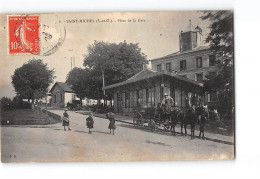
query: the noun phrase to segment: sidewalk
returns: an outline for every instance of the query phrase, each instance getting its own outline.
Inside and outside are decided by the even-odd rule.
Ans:
[[[217,134],[206,132],[205,133],[205,139],[208,140],[221,143],[232,145],[234,145],[234,137],[232,136],[228,136]],[[133,117],[127,116],[116,114],[114,115],[116,120],[117,121],[130,124],[133,125]],[[175,128],[177,134],[181,134],[181,129],[179,124],[177,124],[177,126]],[[94,114],[94,116],[102,118],[106,118],[106,115],[104,114]],[[197,129],[195,129],[195,137],[199,137],[198,134],[199,134],[199,130]],[[189,136],[190,134],[190,129],[187,129],[187,132]],[[159,130],[163,130],[161,129],[159,128]]]

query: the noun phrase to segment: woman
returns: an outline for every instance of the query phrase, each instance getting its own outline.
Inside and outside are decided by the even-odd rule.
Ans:
[[[67,126],[69,131],[70,130],[71,130],[69,126],[69,116],[67,112],[67,109],[63,110],[65,111],[63,114],[63,119],[62,117],[64,129],[65,132],[66,130],[65,126]]]
[[[111,129],[113,131],[113,135],[114,135],[114,131],[116,128],[114,114],[111,112],[107,114],[107,118],[108,118],[110,122],[108,127],[110,130],[110,135],[111,133]]]

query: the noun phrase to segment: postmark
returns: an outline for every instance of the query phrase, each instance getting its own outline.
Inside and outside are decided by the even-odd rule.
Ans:
[[[61,47],[65,40],[66,36],[66,30],[61,20],[57,17],[52,17],[53,21],[47,21],[46,23],[46,17],[42,16],[41,15],[42,21],[39,26],[40,26],[40,54],[38,55],[44,56],[48,56],[56,52]]]
[[[17,15],[13,16],[9,16],[8,18],[9,26],[9,54],[25,54],[27,53],[38,54],[40,53],[39,30],[39,16],[35,15]]]

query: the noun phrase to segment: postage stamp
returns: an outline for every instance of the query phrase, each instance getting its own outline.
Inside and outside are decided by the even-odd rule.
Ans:
[[[9,27],[9,54],[13,54],[28,53],[38,54],[40,51],[39,44],[39,16],[33,15],[34,16],[28,15],[21,15],[17,16],[10,16],[8,17]]]

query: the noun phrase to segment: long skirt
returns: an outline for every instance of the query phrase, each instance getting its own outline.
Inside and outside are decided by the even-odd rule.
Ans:
[[[93,123],[92,122],[88,122],[86,123],[87,127],[87,128],[92,129],[93,127]]]
[[[108,128],[111,129],[116,129],[116,127],[115,123],[109,123],[109,124]]]
[[[69,121],[67,121],[63,120],[63,125],[61,126],[69,126]]]

